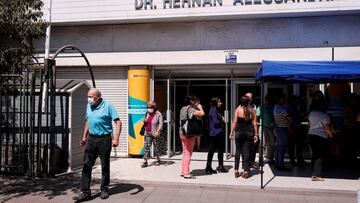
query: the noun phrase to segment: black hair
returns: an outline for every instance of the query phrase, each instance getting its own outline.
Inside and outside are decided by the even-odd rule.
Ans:
[[[196,100],[196,97],[192,95],[187,95],[186,97],[185,95],[185,100],[184,101],[185,105],[189,105],[192,103],[190,102]]]
[[[299,96],[295,95],[294,95],[290,97],[288,103],[292,105],[296,105],[300,103],[301,102],[301,98]]]
[[[211,106],[217,107],[217,105],[220,100],[220,98],[218,97],[213,97],[211,100],[210,105],[211,103]]]
[[[319,111],[326,112],[327,108],[327,107],[324,95],[321,91],[315,91],[312,98],[312,102],[310,106],[310,111]]]
[[[286,95],[282,92],[277,94],[276,95],[276,103],[278,103],[281,99],[285,99],[286,97]]]

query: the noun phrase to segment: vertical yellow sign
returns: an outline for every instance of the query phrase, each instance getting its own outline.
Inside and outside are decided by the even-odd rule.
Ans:
[[[140,156],[144,154],[144,137],[139,134],[140,130],[143,124],[143,120],[146,112],[147,106],[147,102],[149,101],[150,91],[149,83],[150,81],[150,77],[149,70],[128,70],[128,108],[129,106],[128,113],[128,124],[129,122],[128,130],[129,134],[128,138],[129,148],[128,154],[132,156]]]

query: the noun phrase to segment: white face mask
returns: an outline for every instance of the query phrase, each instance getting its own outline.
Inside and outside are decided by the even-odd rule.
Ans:
[[[89,103],[92,107],[95,103],[94,98],[92,98],[88,97],[87,99],[88,105]]]
[[[149,113],[153,113],[154,111],[154,109],[150,108],[148,108],[147,111]]]

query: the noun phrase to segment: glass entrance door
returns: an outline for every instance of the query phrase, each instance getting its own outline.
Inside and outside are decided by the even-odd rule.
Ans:
[[[165,79],[163,80],[156,80],[154,83],[154,99],[158,106],[158,110],[162,113],[164,121],[163,132],[162,130],[162,135],[165,139],[167,148],[166,155],[169,158],[175,154],[175,141],[176,132],[175,128],[176,118],[175,108],[176,108],[175,104],[176,98],[176,86],[175,82],[170,79]]]
[[[246,78],[241,78],[237,79],[233,79],[231,82],[231,91],[232,95],[231,100],[231,109],[230,114],[231,118],[230,125],[231,126],[233,116],[234,118],[234,113],[239,104],[240,98],[249,92],[253,94],[253,103],[257,106],[259,106],[261,101],[261,89],[260,85],[256,85],[254,79]],[[230,151],[229,156],[234,156],[236,151],[235,142],[233,139],[229,144]]]

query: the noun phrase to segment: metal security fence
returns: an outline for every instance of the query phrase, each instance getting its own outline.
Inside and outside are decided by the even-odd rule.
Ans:
[[[68,90],[80,83],[73,80],[64,81],[60,82],[56,80],[56,71],[55,58],[60,57],[64,58],[69,57],[83,57],[86,63],[92,80],[92,86],[95,87],[95,82],[91,67],[88,60],[83,52],[77,47],[70,45],[66,45],[55,52],[52,59],[44,59],[44,63],[31,63],[19,73],[11,69],[7,70],[0,69],[0,170],[0,174],[11,174],[26,175],[30,177],[51,177],[58,173],[64,172],[69,169],[69,154],[70,136],[69,117],[70,95]],[[60,55],[64,53],[72,53],[72,56]],[[73,54],[78,52],[78,56]]]
[[[1,117],[0,140],[0,173],[27,175],[31,177],[35,176],[42,177],[48,177],[67,169],[67,149],[68,143],[67,136],[69,129],[66,120],[67,112],[69,107],[67,95],[63,95],[59,93],[42,94],[43,84],[45,76],[43,69],[30,68],[25,70],[22,74],[18,74],[0,73],[1,84],[0,95],[0,113]],[[50,121],[55,118],[55,114],[58,114],[58,120],[53,127]],[[53,105],[56,101],[59,105]],[[45,94],[46,98],[42,99]],[[56,110],[55,106],[59,107]]]

